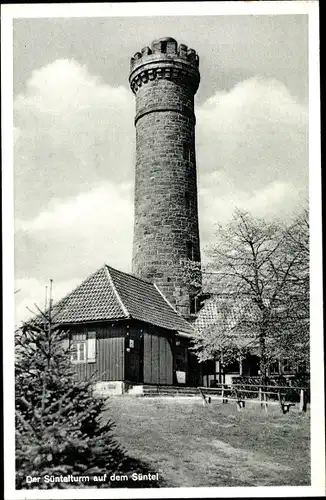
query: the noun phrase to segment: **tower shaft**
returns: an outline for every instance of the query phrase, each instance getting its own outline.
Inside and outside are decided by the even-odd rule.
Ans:
[[[135,119],[136,137],[135,197],[134,202],[135,213],[132,268],[135,275],[155,282],[169,301],[186,317],[190,315],[191,297],[194,291],[185,278],[184,262],[188,260],[200,261],[197,196],[197,178],[196,169],[194,96],[199,84],[198,57],[194,51],[170,38],[153,41],[151,48],[146,47],[131,60],[130,85],[136,97],[136,115]]]

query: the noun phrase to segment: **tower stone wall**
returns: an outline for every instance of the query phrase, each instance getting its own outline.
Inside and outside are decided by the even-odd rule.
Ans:
[[[134,202],[135,214],[132,270],[135,275],[155,282],[167,298],[185,317],[189,317],[191,296],[195,291],[185,282],[182,261],[189,259],[200,262],[200,251],[198,221],[194,99],[200,81],[198,56],[195,51],[171,38],[163,38],[153,42],[150,48],[146,47],[132,57],[129,81],[136,98],[136,114],[135,119],[136,141],[135,195]]]

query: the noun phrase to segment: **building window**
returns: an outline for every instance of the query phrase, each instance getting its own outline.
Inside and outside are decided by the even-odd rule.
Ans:
[[[291,373],[293,370],[293,366],[289,359],[287,359],[287,358],[283,360],[283,372],[286,373]]]
[[[187,348],[181,345],[178,345],[175,350],[175,366],[177,371],[181,371],[185,372],[187,368]]]
[[[72,342],[71,355],[71,361],[76,363],[81,362],[85,362],[86,360],[85,352],[86,342],[84,341],[74,341]]]
[[[297,370],[299,374],[306,373],[307,371],[307,365],[305,361],[303,361],[298,363]]]
[[[240,366],[239,361],[236,360],[230,363],[225,365],[225,372],[228,373],[234,373],[239,374],[240,372]]]
[[[96,361],[96,332],[91,332],[91,331],[86,334],[76,334],[72,336],[71,343],[71,363],[88,363]]]
[[[279,362],[278,360],[274,360],[270,365],[270,373],[273,374],[279,374]]]

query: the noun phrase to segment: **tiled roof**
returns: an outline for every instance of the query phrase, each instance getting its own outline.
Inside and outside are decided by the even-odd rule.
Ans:
[[[194,332],[192,326],[179,314],[174,310],[154,284],[105,265],[84,281],[73,291],[53,306],[53,314],[56,322],[63,324],[97,321],[101,321],[132,318],[171,330],[179,331],[190,335]]]
[[[158,290],[156,286],[151,283],[107,266],[108,271],[117,292],[122,302],[125,306],[132,318],[165,328],[180,331],[191,334],[193,330],[189,323],[182,318],[169,304]]]
[[[241,347],[249,346],[254,347],[258,346],[257,332],[253,331],[253,324],[255,319],[258,319],[259,312],[251,301],[243,298],[239,299],[232,297],[214,296],[206,301],[205,305],[200,311],[193,325],[197,331],[203,334],[209,334],[214,332],[214,336],[220,337],[221,345],[231,343]]]
[[[53,316],[56,322],[63,323],[74,323],[90,321],[95,321],[109,319],[121,319],[126,317],[125,312],[117,299],[114,289],[109,282],[105,265],[86,279],[76,288],[69,294],[53,306]]]

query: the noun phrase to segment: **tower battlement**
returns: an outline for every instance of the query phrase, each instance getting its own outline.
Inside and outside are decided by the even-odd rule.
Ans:
[[[197,91],[200,79],[198,70],[199,64],[199,58],[195,50],[187,47],[185,44],[179,44],[172,38],[167,37],[152,41],[151,47],[146,46],[140,52],[136,52],[131,59],[130,66],[130,75],[129,80],[132,91],[136,93],[143,84],[156,79],[172,79],[192,88],[194,93]]]

